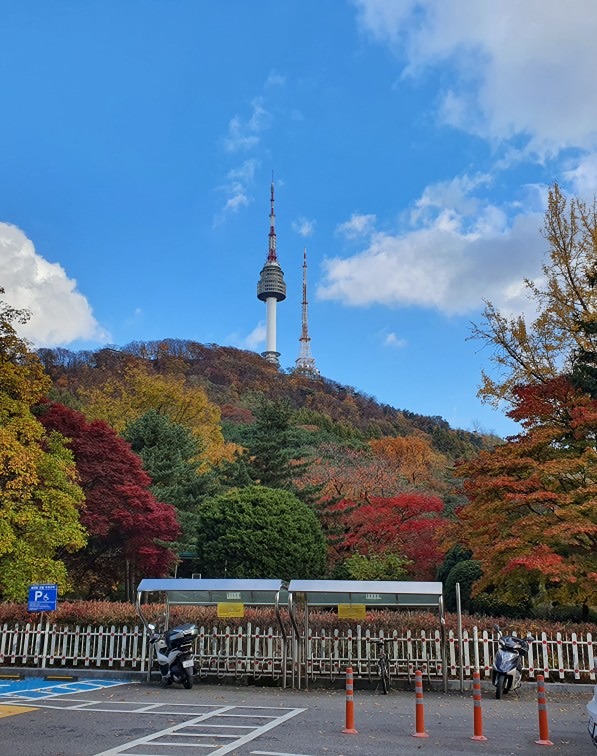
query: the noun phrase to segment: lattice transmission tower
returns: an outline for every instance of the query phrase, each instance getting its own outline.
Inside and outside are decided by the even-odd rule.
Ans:
[[[305,247],[303,261],[303,288],[302,311],[302,327],[300,339],[300,352],[295,364],[295,372],[314,378],[320,375],[311,352],[310,339],[308,332],[308,312],[307,289],[307,256]]]

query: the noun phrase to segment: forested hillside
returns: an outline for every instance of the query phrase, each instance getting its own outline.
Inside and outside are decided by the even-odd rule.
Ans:
[[[42,364],[54,382],[54,394],[67,399],[102,383],[107,373],[117,374],[125,368],[139,363],[149,366],[155,375],[182,376],[188,385],[203,387],[209,400],[219,407],[223,422],[248,423],[254,421],[253,412],[260,398],[266,396],[273,401],[284,399],[299,413],[302,424],[316,426],[338,437],[362,439],[417,435],[425,437],[434,449],[454,460],[476,454],[480,449],[493,447],[499,439],[492,436],[452,428],[440,417],[430,417],[382,404],[364,393],[326,378],[313,380],[291,372],[281,372],[254,352],[176,339],[150,342],[134,342],[121,348],[105,348],[94,351],[72,352],[65,349],[43,349],[38,351]]]
[[[138,577],[149,574],[316,577],[434,578],[445,551],[440,537],[456,506],[463,501],[453,467],[457,460],[474,458],[479,450],[492,448],[499,439],[452,428],[440,417],[426,417],[378,403],[375,399],[330,380],[280,372],[253,352],[172,339],[85,352],[45,349],[27,354],[44,380],[29,407],[43,445],[44,436],[60,438],[72,461],[72,478],[80,494],[79,525],[84,543],[57,543],[51,550],[54,567],[43,572],[62,582],[62,590],[79,597],[131,597]],[[18,584],[5,584],[4,597],[18,597],[28,582],[41,578],[36,560],[31,555]],[[10,308],[6,309],[6,327],[10,329]]]

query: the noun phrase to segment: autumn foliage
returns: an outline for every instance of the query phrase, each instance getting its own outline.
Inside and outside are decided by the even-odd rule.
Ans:
[[[153,372],[144,362],[126,363],[123,371],[104,373],[101,381],[79,389],[78,394],[88,418],[104,420],[118,432],[122,432],[128,424],[136,420],[150,410],[156,411],[190,430],[201,446],[205,460],[212,463],[231,458],[235,448],[225,444],[221,430],[219,408],[209,400],[202,387],[188,385],[183,374],[169,372],[163,375]]]
[[[40,418],[45,428],[60,432],[66,438],[75,458],[80,483],[85,495],[85,504],[80,520],[90,536],[88,545],[80,551],[65,558],[82,594],[94,598],[112,594],[118,585],[124,585],[129,598],[133,593],[139,578],[146,575],[159,576],[167,574],[175,559],[175,555],[167,545],[177,540],[179,529],[174,508],[155,499],[149,490],[151,480],[142,467],[140,460],[131,450],[129,445],[104,421],[98,420],[88,422],[83,414],[54,403],[41,406]]]
[[[32,407],[51,386],[38,358],[17,334],[15,324],[27,322],[27,314],[0,302],[0,593],[3,599],[24,600],[31,582],[56,582],[62,590],[67,590],[71,584],[60,552],[79,549],[85,544],[85,535],[79,521],[79,510],[84,496],[77,482],[73,458],[59,434],[48,433],[32,413]]]
[[[526,594],[539,602],[548,600],[589,605],[597,602],[597,452],[595,448],[595,425],[597,418],[597,401],[578,391],[565,379],[561,377],[535,386],[518,387],[514,392],[516,404],[510,415],[522,423],[525,431],[490,453],[486,452],[462,467],[462,473],[466,475],[465,490],[471,502],[459,512],[458,537],[472,550],[474,558],[481,563],[484,573],[476,588],[486,589],[513,601]]]
[[[428,485],[436,486],[448,464],[446,457],[434,450],[428,439],[413,435],[402,437],[387,437],[370,441],[371,447],[376,455],[387,462],[405,482],[411,485]]]
[[[337,514],[342,514],[343,535],[338,542],[337,549],[339,553],[377,554],[382,555],[392,553],[406,557],[410,562],[406,569],[412,579],[426,580],[434,579],[437,568],[442,559],[440,540],[445,521],[442,515],[444,505],[440,498],[426,494],[408,492],[389,498],[373,497],[370,502],[359,504],[343,499],[332,508]]]

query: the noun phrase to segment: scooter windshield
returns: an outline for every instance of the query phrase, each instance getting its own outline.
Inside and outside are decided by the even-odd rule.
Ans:
[[[516,652],[504,650],[500,650],[497,654],[494,661],[495,666],[498,671],[506,673],[516,667],[519,659],[519,654]]]

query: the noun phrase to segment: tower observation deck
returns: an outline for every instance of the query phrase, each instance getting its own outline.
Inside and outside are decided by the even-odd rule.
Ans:
[[[259,281],[257,285],[257,298],[266,303],[266,349],[261,355],[269,362],[279,367],[280,354],[276,349],[276,308],[277,302],[282,301],[286,298],[286,286],[283,273],[277,257],[275,223],[274,200],[274,184],[272,179],[270,201],[270,228],[268,240],[268,255],[264,266],[261,271]]]

